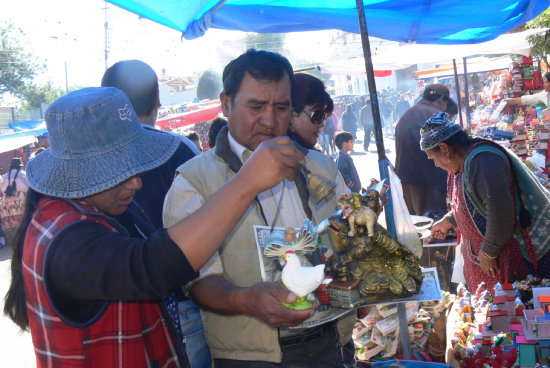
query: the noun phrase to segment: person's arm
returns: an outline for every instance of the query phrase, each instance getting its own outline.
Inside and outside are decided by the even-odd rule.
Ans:
[[[513,195],[510,188],[510,170],[506,162],[500,157],[492,153],[479,153],[471,162],[469,169],[469,185],[474,195],[485,209],[487,220],[487,226],[481,250],[490,256],[496,257],[500,252],[501,248],[510,238],[512,234],[515,221],[515,208]]]
[[[508,102],[508,104],[513,105],[522,104],[521,97],[517,97],[515,98],[508,98],[504,100]]]
[[[510,170],[506,162],[500,157],[493,153],[485,152],[477,155],[471,162],[468,173],[469,175],[469,181],[468,185],[471,189],[474,195],[484,208],[486,212],[487,222],[485,234],[481,247],[481,255],[487,259],[495,259],[500,253],[502,248],[512,235],[515,221],[515,208],[513,195],[510,189]]]
[[[303,155],[298,152],[289,137],[279,137],[262,142],[255,150],[250,158],[237,174],[226,183],[196,211],[177,224],[168,229],[169,236],[182,250],[194,270],[199,270],[210,258],[222,243],[224,239],[240,219],[254,199],[258,194],[272,187],[285,178],[293,179],[299,162],[304,160]]]
[[[431,234],[434,238],[442,240],[446,238],[448,232],[452,229],[456,227],[456,223],[453,216],[452,212],[448,212],[443,218],[433,224],[431,228]]]
[[[286,289],[271,283],[257,283],[250,287],[237,287],[218,275],[211,275],[200,279],[191,286],[190,295],[194,302],[203,309],[210,310],[220,314],[229,315],[243,314],[260,319],[274,328],[286,326],[295,326],[311,316],[315,312],[316,307],[303,311],[298,311],[284,306],[279,302],[293,303],[298,297]]]
[[[65,298],[83,300],[135,300],[150,299],[168,295],[175,289],[191,281],[197,276],[185,256],[175,243],[171,241],[165,229],[157,230],[149,239],[133,238],[111,231],[103,225],[92,220],[76,221],[60,230],[52,241],[45,258],[44,275],[49,290],[53,290],[55,295]]]

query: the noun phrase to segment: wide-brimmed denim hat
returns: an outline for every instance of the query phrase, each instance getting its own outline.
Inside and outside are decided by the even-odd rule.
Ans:
[[[46,195],[63,198],[83,198],[109,189],[137,174],[158,167],[169,159],[177,149],[180,141],[176,135],[143,129],[131,104],[125,93],[115,87],[93,87],[72,92],[58,99],[47,109],[45,118],[50,140],[50,147],[28,162],[26,166],[27,178],[31,188]]]

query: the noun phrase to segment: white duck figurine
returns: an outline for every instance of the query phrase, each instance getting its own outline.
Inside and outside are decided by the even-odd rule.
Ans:
[[[313,267],[301,266],[299,258],[293,251],[289,250],[284,255],[285,261],[285,265],[282,271],[282,281],[287,288],[298,296],[298,300],[291,305],[284,303],[283,304],[295,309],[311,309],[312,303],[305,297],[315,290],[320,285],[324,278],[324,271],[325,265],[321,264]]]

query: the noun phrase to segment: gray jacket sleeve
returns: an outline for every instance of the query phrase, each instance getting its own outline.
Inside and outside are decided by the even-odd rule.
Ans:
[[[483,242],[481,247],[481,251],[492,257],[498,256],[502,248],[512,235],[515,222],[515,209],[513,193],[510,188],[510,170],[507,163],[504,159],[493,153],[487,152],[482,152],[475,156],[472,160],[470,164],[468,173],[469,177],[469,181],[468,185],[473,194],[486,211],[487,219],[487,224]]]

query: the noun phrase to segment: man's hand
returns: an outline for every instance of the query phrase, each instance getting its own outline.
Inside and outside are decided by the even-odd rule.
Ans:
[[[281,304],[280,302],[291,303],[296,302],[297,296],[288,290],[274,284],[261,282],[263,283],[257,283],[247,289],[247,305],[249,308],[246,314],[256,317],[274,328],[286,326],[295,326],[311,316],[317,308],[317,303],[311,309],[303,311],[296,311]]]
[[[292,180],[294,179],[299,162],[303,162],[305,158],[296,148],[294,144],[288,137],[278,137],[264,141],[258,146],[237,175],[244,177],[256,189],[258,193],[262,192],[273,187],[285,178]]]
[[[481,251],[478,257],[482,271],[489,276],[493,277],[497,277],[500,271],[497,260],[497,257],[490,257],[486,255],[482,252]]]
[[[435,223],[433,225],[431,229],[431,234],[434,238],[438,239],[443,240],[446,238],[447,234],[453,227],[452,223],[447,219],[446,218],[442,218],[442,219]]]

